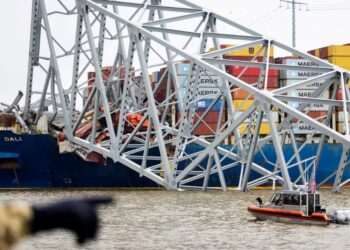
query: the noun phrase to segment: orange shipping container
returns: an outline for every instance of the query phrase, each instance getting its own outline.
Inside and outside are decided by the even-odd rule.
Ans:
[[[249,95],[249,92],[246,91],[242,89],[234,89],[232,92],[232,96],[233,100],[242,100],[246,99],[249,96],[249,98],[247,99],[252,100],[254,99],[254,97],[253,95]],[[276,89],[277,88],[272,88],[274,89],[268,89],[268,91],[272,91]]]
[[[311,111],[307,113],[308,116],[320,122],[324,121],[324,119],[325,119],[327,115],[327,111]],[[291,120],[292,123],[296,123],[300,120],[295,118]]]
[[[258,77],[260,74],[261,69],[256,67],[248,67],[246,70],[244,66],[227,66],[226,69],[227,73],[228,73],[234,76],[238,76],[243,72],[245,72],[241,75],[244,77],[248,76],[251,77]],[[278,77],[279,75],[279,71],[274,69],[270,69],[268,73],[268,76],[271,77]]]

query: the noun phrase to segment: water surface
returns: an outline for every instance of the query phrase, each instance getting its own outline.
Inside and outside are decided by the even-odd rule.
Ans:
[[[256,221],[248,214],[246,209],[247,205],[255,202],[255,197],[260,196],[266,201],[273,192],[265,190],[256,190],[245,193],[231,191],[226,193],[219,191],[202,192],[192,191],[177,192],[157,191],[122,191],[110,190],[108,191],[11,191],[1,192],[0,200],[18,199],[36,203],[44,203],[67,197],[102,195],[112,195],[118,201],[113,206],[102,206],[99,210],[101,217],[102,227],[97,239],[80,247],[76,244],[73,235],[63,231],[55,231],[41,234],[27,239],[18,245],[15,249],[20,250],[55,249],[140,249],[144,250],[153,249],[348,249],[350,245],[350,226],[332,225],[324,227],[287,224],[272,222],[262,222]],[[327,211],[331,211],[337,208],[350,208],[350,190],[346,190],[340,194],[336,195],[327,190],[322,190],[323,200],[327,207]]]

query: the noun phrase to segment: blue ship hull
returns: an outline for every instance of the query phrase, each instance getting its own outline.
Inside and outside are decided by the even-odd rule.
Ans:
[[[9,131],[0,131],[0,144],[1,160],[4,160],[9,154],[16,155],[20,167],[15,171],[12,169],[0,169],[0,188],[61,188],[118,187],[158,187],[158,185],[119,163],[114,163],[110,160],[107,161],[107,165],[101,165],[85,161],[79,157],[72,153],[60,154],[58,148],[55,138],[48,135],[17,135]],[[322,180],[332,173],[337,169],[342,151],[341,145],[335,144],[325,144],[320,166],[317,172],[317,180]],[[237,186],[240,174],[240,168],[232,168],[225,171],[225,178],[228,186]],[[301,152],[302,158],[314,155],[317,149],[318,144],[308,144]],[[275,153],[272,145],[266,145],[263,149],[264,154],[269,156],[269,160],[275,162]],[[272,170],[273,167],[267,164],[261,154],[257,154],[254,161]],[[220,186],[218,175],[213,175],[210,179],[209,186]],[[291,145],[285,145],[284,150],[285,156],[287,160],[293,153]],[[297,167],[290,171],[291,179],[295,179],[298,174]],[[192,146],[187,149],[188,153],[197,151],[202,149],[200,147]],[[343,179],[350,178],[350,171],[346,171]],[[332,184],[334,179],[333,177],[326,184]],[[198,181],[197,183],[191,183],[188,185],[202,184]],[[228,160],[225,160],[223,164],[229,164]]]

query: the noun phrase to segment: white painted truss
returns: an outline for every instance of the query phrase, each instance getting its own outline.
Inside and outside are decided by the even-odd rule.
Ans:
[[[349,181],[342,178],[346,166],[350,143],[349,130],[349,92],[347,85],[350,73],[325,61],[290,47],[241,25],[230,19],[213,11],[205,9],[186,0],[137,0],[133,1],[77,0],[74,5],[71,0],[46,1],[42,0],[33,0],[30,47],[24,118],[27,125],[35,124],[43,112],[48,110],[54,113],[51,121],[58,116],[62,117],[64,139],[70,149],[83,156],[92,152],[120,163],[170,190],[182,188],[214,188],[208,186],[210,176],[215,175],[219,177],[222,189],[226,191],[225,171],[232,168],[240,168],[239,189],[244,190],[272,181],[279,181],[287,189],[293,189],[294,185],[307,182],[306,174],[313,165],[316,173],[324,142],[331,139],[343,145],[343,152],[338,170],[328,178],[334,178],[333,190],[338,191],[340,187]],[[199,118],[195,110],[196,103],[206,97],[199,93],[201,79],[217,76],[219,92],[210,98],[214,99]],[[279,70],[280,74],[291,72],[313,72],[300,80],[296,80],[292,84],[272,90],[268,89],[269,70]],[[219,119],[210,137],[196,136],[194,132],[215,104],[221,103]],[[277,64],[268,60],[272,48],[308,60],[314,64],[308,66]],[[345,133],[341,134],[331,127],[331,118],[336,108],[342,108],[344,115]],[[254,57],[251,61],[224,58],[225,54],[252,47],[261,49],[252,52]],[[292,120],[310,126],[313,130],[301,144],[294,132]],[[253,97],[242,101],[242,105],[248,107],[243,110],[233,104],[232,93],[242,88]],[[186,85],[182,87],[177,71],[177,65],[184,62],[190,65]],[[301,153],[305,144],[314,139],[319,140],[318,149],[314,155],[305,157]],[[248,83],[242,76],[245,71],[254,68],[259,70],[259,78],[255,84]],[[313,105],[323,105],[326,116],[314,119],[307,115]],[[309,97],[294,96],[293,91],[321,82],[320,87],[311,90]],[[157,90],[164,81],[167,86],[164,101],[156,97]],[[161,68],[166,68],[156,83],[152,84],[149,75]],[[242,66],[241,74],[234,76],[225,71],[228,66]],[[275,156],[264,156],[262,149],[267,144],[274,145]],[[264,120],[271,132],[262,138],[258,133]],[[293,148],[292,156],[286,156],[282,147],[289,142]],[[292,168],[298,168],[300,177],[292,181],[289,173]],[[267,164],[254,162],[255,154],[262,154]],[[132,124],[128,118],[130,114],[139,115],[138,124]],[[91,127],[83,137],[77,132],[87,124]],[[103,66],[111,66],[111,72],[108,76],[104,75]],[[94,79],[86,79],[87,71],[95,72]],[[336,94],[340,88],[343,92],[342,100],[337,100]],[[30,109],[36,109],[36,118],[30,118]],[[281,118],[277,124],[272,113],[277,112]],[[84,106],[80,105],[83,94],[88,94]],[[189,146],[198,146],[196,152],[188,151]],[[174,110],[178,110],[178,119],[174,119]],[[231,47],[222,47],[223,44],[235,44]],[[231,145],[223,145],[230,138]],[[105,135],[103,141],[97,139]],[[95,83],[88,87],[90,81]],[[36,93],[40,93],[36,100]]]

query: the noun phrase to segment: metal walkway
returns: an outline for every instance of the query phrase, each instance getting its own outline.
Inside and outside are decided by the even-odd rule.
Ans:
[[[191,188],[207,189],[210,175],[219,175],[222,190],[227,189],[223,172],[230,168],[241,168],[239,189],[245,190],[272,180],[280,181],[289,190],[296,184],[291,181],[289,173],[290,168],[299,168],[300,176],[298,183],[305,183],[305,173],[313,164],[318,165],[324,142],[330,138],[342,144],[344,149],[339,168],[330,178],[335,178],[333,190],[338,191],[340,187],[349,181],[342,178],[346,166],[350,145],[349,126],[345,127],[345,136],[330,128],[330,119],[336,107],[344,109],[344,123],[348,125],[349,93],[347,86],[350,73],[325,61],[299,51],[241,25],[221,14],[203,8],[186,0],[163,1],[159,0],[112,1],[102,0],[77,0],[75,4],[66,0],[49,1],[43,0],[33,0],[30,47],[24,118],[27,124],[35,124],[45,109],[63,116],[64,134],[71,149],[80,152],[95,152],[119,162],[168,189]],[[192,134],[200,122],[195,122],[195,102],[203,98],[197,94],[202,75],[218,77],[220,91],[199,120],[204,118],[213,105],[222,99],[221,110],[215,134],[210,140]],[[298,143],[291,127],[291,119],[298,119],[322,134],[317,152],[314,157],[303,159],[300,153],[305,144]],[[298,81],[291,85],[271,91],[267,89],[270,68],[283,72],[292,71],[319,72],[307,79]],[[283,65],[270,62],[269,58],[271,47],[314,62],[314,66]],[[274,145],[277,157],[273,172],[254,162],[253,157],[267,143]],[[259,82],[252,85],[227,73],[224,68],[229,65],[245,67],[242,72],[251,68],[260,68]],[[261,50],[253,52],[255,57],[264,56],[263,62],[222,59],[224,54],[258,45],[262,45]],[[243,112],[236,111],[233,102],[231,92],[242,89],[250,93],[254,98],[253,104]],[[180,82],[177,76],[176,64],[185,61],[190,64],[185,96],[180,94]],[[307,115],[311,105],[316,103],[328,107],[326,117],[317,121]],[[290,94],[294,90],[315,83],[324,83],[308,97],[297,97]],[[84,106],[80,105],[82,96],[88,92],[86,75],[88,71],[96,72],[95,83],[90,91]],[[77,136],[77,130],[86,120],[90,114],[91,132],[84,138]],[[159,103],[154,96],[156,91],[163,80],[167,81],[166,99]],[[271,133],[262,139],[257,135],[264,118],[267,122]],[[148,76],[163,67],[167,68],[153,87]],[[282,147],[287,141],[293,145],[294,153],[293,157],[286,159]],[[127,115],[131,112],[143,117],[135,127],[128,123]],[[101,125],[108,134],[108,139],[97,143],[96,138],[101,132]],[[112,65],[112,73],[106,79],[101,69],[104,65]],[[186,151],[187,145],[199,145],[203,149],[191,154]],[[179,113],[179,122],[168,122],[168,117],[174,114],[175,105]],[[272,110],[282,115],[282,121],[277,125],[272,117]],[[221,146],[228,137],[235,139],[230,148]],[[342,100],[335,100],[338,88],[344,92]],[[240,127],[248,118],[249,124],[244,133]],[[253,171],[261,176],[254,180],[249,179]],[[31,118],[30,108],[37,111],[36,119]],[[220,44],[235,44],[235,47],[221,48]],[[199,180],[203,183],[194,187],[191,183]],[[224,112],[228,113],[228,119],[222,123]],[[224,165],[225,158],[235,162]],[[330,97],[325,97],[324,92],[332,93]],[[309,134],[308,141],[315,135]],[[299,103],[295,107],[289,103]],[[147,129],[142,128],[147,121]],[[214,47],[215,51],[207,52]]]

